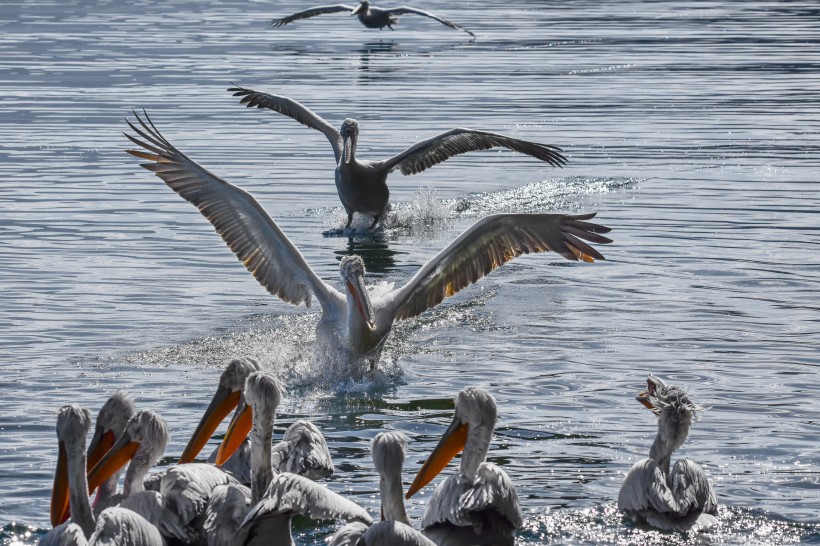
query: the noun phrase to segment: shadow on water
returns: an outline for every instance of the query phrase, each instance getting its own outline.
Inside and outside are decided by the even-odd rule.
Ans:
[[[348,237],[346,247],[341,250],[335,250],[334,253],[339,261],[347,255],[358,255],[364,260],[366,269],[369,274],[384,274],[397,269],[395,257],[399,254],[405,253],[390,248],[383,232],[377,230],[366,236]]]

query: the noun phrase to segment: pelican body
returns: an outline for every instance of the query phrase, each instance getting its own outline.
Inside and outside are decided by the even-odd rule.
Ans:
[[[686,393],[678,387],[665,384],[660,378],[650,375],[647,380],[647,390],[635,397],[658,417],[658,432],[650,451],[649,458],[636,462],[630,470],[619,492],[618,506],[631,518],[667,531],[693,531],[707,529],[716,524],[717,502],[713,489],[701,467],[689,459],[681,459],[670,469],[670,459],[675,450],[679,448],[687,438],[692,422],[701,408],[692,403]]]
[[[345,256],[339,264],[343,293],[320,279],[297,249],[251,195],[211,173],[179,151],[162,136],[146,115],[147,123],[137,116],[142,128],[127,123],[141,138],[125,135],[144,150],[126,150],[132,155],[150,161],[141,165],[153,172],[182,197],[197,206],[244,265],[269,292],[292,304],[309,306],[312,295],[319,300],[323,312],[316,328],[319,357],[346,375],[357,375],[374,368],[394,321],[413,317],[438,304],[515,257],[528,253],[554,251],[569,260],[591,262],[604,259],[603,255],[581,239],[606,245],[612,241],[600,234],[609,232],[610,228],[589,222],[595,215],[523,214],[498,214],[481,219],[430,260],[406,284],[371,297],[366,287],[364,261],[358,256]]]
[[[433,19],[451,28],[464,31],[475,38],[474,33],[448,20],[423,10],[405,6],[394,8],[381,8],[371,5],[369,0],[363,0],[355,7],[343,4],[327,5],[313,7],[280,19],[274,19],[271,23],[274,28],[278,28],[295,21],[325,14],[347,12],[356,16],[365,27],[381,30],[386,27],[393,31],[393,25],[397,23],[399,15],[410,14],[419,15]]]
[[[459,154],[498,147],[503,147],[531,156],[555,166],[562,166],[567,162],[559,147],[526,141],[504,135],[480,130],[457,128],[418,142],[397,155],[382,161],[360,160],[355,156],[359,134],[359,124],[354,118],[345,119],[338,131],[326,120],[300,103],[288,97],[261,92],[239,87],[227,89],[242,98],[240,102],[248,107],[267,108],[292,118],[304,125],[322,132],[329,141],[333,149],[336,163],[335,180],[338,194],[348,216],[346,227],[350,227],[354,212],[373,216],[372,229],[389,209],[389,191],[386,179],[391,172],[399,170],[405,175],[416,174]]]
[[[433,452],[421,468],[406,494],[408,499],[433,479],[459,451],[463,451],[457,476],[450,477],[440,484],[430,500],[422,524],[424,535],[440,546],[514,545],[514,531],[521,527],[523,520],[518,498],[509,476],[497,465],[485,461],[495,426],[497,411],[495,399],[486,390],[476,387],[467,387],[457,395],[453,420]]]

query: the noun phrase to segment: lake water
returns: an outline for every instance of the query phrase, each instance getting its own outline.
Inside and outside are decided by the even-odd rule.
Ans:
[[[378,513],[377,480],[369,456],[369,441],[380,429],[401,429],[411,438],[404,479],[408,484],[450,420],[453,396],[467,384],[487,387],[499,401],[499,424],[488,457],[505,468],[517,486],[525,518],[520,543],[714,544],[820,542],[820,176],[820,8],[813,2],[555,2],[540,0],[457,2],[430,0],[416,4],[476,32],[477,40],[418,16],[403,16],[395,32],[367,30],[345,14],[324,16],[273,31],[267,22],[309,6],[311,1],[4,1],[0,7],[0,433],[0,543],[33,543],[48,527],[48,504],[56,457],[55,414],[60,405],[76,401],[95,412],[112,391],[123,388],[168,419],[173,436],[161,465],[177,458],[213,392],[221,367],[233,356],[254,356],[291,386],[277,422],[277,436],[294,418],[309,417],[325,431],[338,471],[328,485]],[[126,154],[125,121],[132,109],[144,108],[167,138],[196,161],[254,194],[323,278],[336,283],[338,257],[354,252],[365,256],[371,281],[403,281],[481,215],[507,211],[598,212],[598,221],[612,227],[614,243],[601,249],[609,260],[587,266],[545,253],[516,260],[433,310],[397,326],[386,347],[378,381],[329,385],[313,361],[311,344],[317,309],[292,308],[264,292],[197,212]],[[323,136],[273,112],[244,109],[225,89],[233,83],[297,98],[337,126],[348,116],[361,121],[360,157],[386,158],[420,139],[457,126],[482,128],[563,147],[571,162],[561,171],[507,150],[465,154],[415,176],[390,175],[392,212],[378,236],[332,237],[346,221],[334,188],[332,152]],[[708,406],[680,453],[701,463],[714,482],[721,507],[719,528],[701,536],[666,535],[625,525],[615,507],[619,486],[632,463],[648,454],[656,422],[634,399],[650,371],[687,388],[695,401]],[[300,544],[319,542],[333,526],[299,529]],[[417,522],[433,487],[428,485],[408,506]]]

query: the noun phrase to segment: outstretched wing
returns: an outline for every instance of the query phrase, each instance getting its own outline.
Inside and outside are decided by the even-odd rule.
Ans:
[[[415,14],[427,17],[435,20],[451,28],[464,31],[475,38],[475,34],[468,30],[446,19],[440,17],[428,12],[415,8],[405,6],[387,9],[383,10],[392,15]]]
[[[323,307],[343,298],[337,291],[319,279],[298,250],[281,231],[272,219],[251,195],[208,171],[171,145],[159,132],[145,113],[147,124],[135,113],[142,130],[128,120],[128,124],[141,138],[126,134],[127,138],[145,150],[125,150],[130,154],[151,162],[140,165],[154,173],[183,198],[195,205],[216,230],[239,259],[263,287],[286,302],[298,305],[303,302],[309,306],[311,293],[315,294]]]
[[[341,153],[342,147],[342,141],[339,131],[320,116],[302,104],[288,97],[261,92],[239,87],[233,87],[226,90],[233,92],[233,96],[242,97],[239,104],[244,104],[248,107],[267,108],[287,116],[310,128],[318,130],[326,136],[332,147],[337,162]]]
[[[291,15],[283,18],[271,20],[271,24],[275,29],[295,21],[312,17],[324,14],[334,13],[347,11],[351,12],[355,9],[354,7],[342,4],[317,6]]]
[[[610,228],[589,222],[595,215],[523,214],[497,214],[481,219],[424,265],[409,282],[394,292],[393,303],[396,319],[409,318],[437,305],[445,298],[451,296],[512,259],[523,254],[552,251],[560,254],[569,260],[590,262],[606,258],[581,239],[600,244],[612,243],[610,239],[599,234],[610,232]]]
[[[503,147],[529,155],[557,167],[565,165],[568,161],[561,153],[561,149],[555,146],[526,141],[490,132],[461,128],[456,128],[417,143],[395,156],[382,162],[381,166],[391,171],[398,169],[405,175],[416,174],[457,155],[469,152],[489,149],[497,147]]]

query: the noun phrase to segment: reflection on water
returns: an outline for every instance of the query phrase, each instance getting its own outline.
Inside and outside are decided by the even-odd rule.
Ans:
[[[378,275],[391,272],[396,269],[396,261],[395,257],[407,253],[392,249],[383,232],[376,230],[370,236],[348,237],[346,248],[342,250],[334,250],[338,260],[347,255],[359,255],[365,262],[366,272]]]

